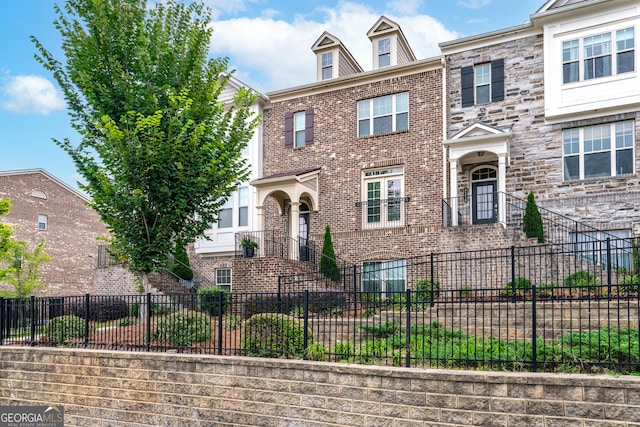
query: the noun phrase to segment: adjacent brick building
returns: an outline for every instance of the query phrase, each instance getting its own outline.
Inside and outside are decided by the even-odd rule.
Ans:
[[[40,292],[45,295],[77,295],[92,291],[94,270],[97,264],[98,238],[106,235],[106,229],[96,212],[86,205],[88,201],[87,197],[42,169],[22,170],[0,172],[0,199],[11,198],[11,212],[1,220],[16,227],[14,235],[15,239],[27,241],[31,249],[43,238],[46,242],[46,253],[50,255],[51,261],[41,266],[41,280],[48,286]],[[1,284],[4,288],[9,285]]]

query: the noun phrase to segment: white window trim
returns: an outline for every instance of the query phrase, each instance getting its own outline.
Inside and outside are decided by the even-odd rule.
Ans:
[[[365,203],[362,203],[362,225],[364,229],[374,229],[400,227],[404,226],[405,210],[404,166],[381,168],[363,171],[361,187],[362,189],[362,199]],[[380,214],[380,222],[368,222],[368,211],[369,207],[368,190],[368,183],[376,182],[380,182],[381,200],[388,200],[387,187],[387,182],[393,179],[400,179],[400,193],[399,200],[399,219],[395,221],[389,221],[388,216],[388,204],[379,203]],[[368,174],[380,172],[380,174],[366,176]]]
[[[636,172],[635,163],[635,142],[636,138],[635,131],[635,121],[622,121],[620,122],[615,122],[564,130],[561,135],[562,141],[562,156],[563,178],[564,182],[572,182],[587,179],[605,179],[609,177],[614,177],[619,175],[616,169],[616,155],[617,151],[632,149],[632,171],[620,174],[625,175],[633,174]],[[588,128],[599,127],[601,126],[609,126],[609,131],[610,145],[609,149],[599,150],[592,150],[585,153],[584,142],[584,130]],[[610,175],[604,176],[585,177],[585,154],[594,153],[603,153],[610,152]],[[630,147],[616,148],[616,124],[631,123],[631,127],[633,132],[632,141],[634,141]],[[579,133],[578,153],[565,154],[564,139],[565,132],[576,131],[576,129]],[[565,157],[578,157],[579,167],[579,174],[578,178],[566,178]]]
[[[48,229],[48,216],[43,214],[38,214],[38,224],[37,226],[38,230],[43,231],[49,230]],[[44,223],[44,227],[39,226]],[[43,219],[43,221],[40,220]]]
[[[304,147],[306,144],[305,138],[306,132],[306,111],[301,111],[293,113],[293,147],[296,148]],[[300,146],[298,143],[298,136],[300,133],[302,136],[302,143]],[[301,116],[302,120],[298,120]]]
[[[217,268],[215,272],[216,276],[216,286],[227,287],[231,292],[232,280],[232,275],[233,273],[231,268]],[[229,282],[227,283],[223,283],[219,282],[219,278],[218,273],[224,271],[228,271],[228,276]]]
[[[250,187],[246,185],[240,187],[235,191],[233,192],[225,204],[225,208],[220,211],[230,209],[231,220],[231,224],[224,227],[220,227],[220,222],[216,222],[216,228],[219,230],[229,231],[234,229],[241,230],[247,230],[251,223],[251,213],[250,209],[252,196]],[[239,192],[240,188],[247,188],[247,205],[241,206],[240,203],[240,197]],[[247,225],[240,226],[240,208],[244,207],[247,208]]]
[[[479,64],[474,65],[474,101],[475,105],[479,105],[486,104],[491,102],[491,95],[492,91],[491,84],[491,62]],[[486,83],[478,84],[477,80],[478,76],[478,69],[486,67],[488,70],[488,80]],[[488,89],[488,96],[486,101],[478,101],[478,87],[484,87],[485,85]]]
[[[560,80],[563,85],[569,85],[584,82],[590,82],[597,80],[626,75],[633,72],[637,72],[637,29],[632,25],[625,23],[625,25],[612,28],[603,31],[602,29],[578,36],[567,37],[566,39],[560,40],[560,62],[561,66],[560,75]],[[606,56],[611,56],[611,74],[605,76],[595,77],[585,79],[585,60],[592,58],[603,57]],[[595,55],[587,58],[585,54],[585,39],[599,36],[610,34],[610,50],[608,54],[602,55]],[[618,73],[617,64],[617,54],[630,51],[634,51],[634,70],[621,73]],[[624,30],[632,28],[634,32],[634,47],[631,49],[624,49],[619,51],[617,47],[617,31]],[[573,62],[578,62],[578,79],[570,82],[564,82],[564,64]],[[578,55],[577,59],[570,61],[565,61],[563,57],[565,43],[578,41]]]
[[[329,51],[321,54],[320,63],[321,61],[320,68],[320,75],[322,80],[326,80],[334,78],[334,66],[333,51]],[[324,78],[324,73],[328,68],[330,71],[330,76]],[[325,58],[329,60],[325,64]]]
[[[392,94],[358,101],[357,106],[357,121],[356,132],[358,138],[362,138],[391,133],[408,131],[410,119],[409,115],[410,105],[409,92],[402,92],[400,93]],[[390,114],[379,115],[375,115],[374,110],[374,100],[384,98],[389,96],[392,97],[392,109]],[[383,117],[390,115],[392,119],[392,129],[390,132],[378,133],[374,133],[374,118]],[[397,96],[407,94],[407,110],[397,111]],[[397,130],[397,115],[407,113],[407,129]],[[360,135],[360,121],[369,120],[369,132],[365,135]],[[362,107],[368,104],[369,114],[367,117],[361,117],[360,112]]]

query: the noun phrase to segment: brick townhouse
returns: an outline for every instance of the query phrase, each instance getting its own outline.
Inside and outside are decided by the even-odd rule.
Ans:
[[[263,177],[251,183],[257,188],[258,238],[267,246],[272,238],[260,233],[275,232],[294,243],[283,245],[290,258],[304,261],[310,249],[321,247],[325,227],[329,224],[337,256],[352,263],[361,263],[364,269],[394,276],[393,286],[404,289],[405,257],[435,249],[440,229],[444,152],[442,144],[443,114],[443,65],[440,57],[417,60],[398,24],[383,16],[371,28],[367,34],[372,43],[373,69],[365,72],[337,37],[325,31],[311,47],[317,58],[318,82],[269,93],[269,102],[264,111],[264,158]],[[234,279],[234,289],[246,289],[250,278],[243,274]],[[241,269],[242,259],[235,262]]]
[[[2,221],[17,227],[14,234],[15,239],[27,241],[31,250],[43,238],[47,244],[45,251],[51,256],[51,261],[41,266],[41,279],[47,286],[41,293],[45,295],[75,295],[90,292],[93,288],[94,270],[97,264],[98,238],[106,235],[106,229],[96,212],[86,205],[87,197],[42,169],[21,170],[0,172],[0,199],[11,198],[11,213],[2,217]],[[4,288],[10,285],[0,284]]]

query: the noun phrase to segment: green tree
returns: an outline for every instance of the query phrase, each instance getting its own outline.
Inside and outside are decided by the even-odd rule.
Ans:
[[[536,237],[539,243],[545,243],[544,230],[541,216],[534,197],[533,192],[529,192],[523,220],[524,224],[524,231],[527,237]]]
[[[0,291],[0,296],[15,298],[24,298],[31,295],[36,291],[44,287],[44,285],[40,280],[39,271],[41,264],[50,261],[50,257],[44,250],[46,245],[43,239],[36,246],[33,252],[30,251],[27,242],[19,240],[15,240],[13,236],[13,227],[8,224],[0,223],[0,282],[10,283],[14,289],[10,291]],[[0,217],[10,212],[10,199],[4,199],[0,201]]]
[[[327,225],[325,231],[319,268],[321,273],[331,280],[338,281],[340,280],[341,274],[337,264],[336,257],[332,241],[330,229],[329,225]]]
[[[193,270],[190,267],[190,263],[188,255],[184,245],[181,240],[182,239],[177,239],[175,244],[174,257],[174,261],[171,267],[171,271],[177,276],[182,279],[187,280],[192,280],[194,276]]]
[[[146,288],[147,274],[166,264],[178,235],[185,245],[192,242],[216,221],[222,205],[236,187],[248,178],[248,168],[241,155],[259,120],[250,109],[256,95],[249,89],[240,88],[232,101],[226,103],[218,100],[231,75],[227,68],[228,58],[209,59],[208,53],[211,36],[211,11],[201,3],[186,5],[173,1],[159,2],[147,10],[147,0],[66,0],[63,9],[55,5],[57,18],[54,24],[61,34],[65,61],[58,61],[36,38],[31,37],[37,49],[36,58],[52,73],[62,90],[70,112],[72,126],[79,132],[82,141],[75,147],[69,139],[54,141],[70,155],[86,184],[80,186],[92,199],[90,206],[98,212],[110,233],[114,252],[125,258]]]

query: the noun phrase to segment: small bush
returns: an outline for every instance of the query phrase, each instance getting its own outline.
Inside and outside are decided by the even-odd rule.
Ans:
[[[85,331],[85,321],[83,318],[73,315],[66,315],[53,318],[46,327],[46,333],[50,341],[60,344],[71,340],[84,337]]]
[[[345,360],[350,361],[355,356],[356,352],[354,343],[349,341],[344,342],[337,342],[334,346],[334,351],[336,360]]]
[[[421,279],[416,282],[414,288],[416,292],[416,301],[429,303],[438,298],[439,294],[439,282],[436,280],[432,281],[431,279]]]
[[[225,328],[228,330],[234,330],[241,326],[242,322],[242,318],[236,315],[232,314],[226,317],[225,324]]]
[[[598,283],[596,276],[586,271],[582,270],[574,273],[566,277],[564,281],[565,286],[579,288],[589,291],[594,290]]]
[[[457,293],[460,298],[468,298],[472,296],[472,290],[470,286],[462,286],[458,291]]]
[[[177,313],[159,318],[152,333],[151,339],[163,342],[167,342],[175,346],[191,346],[196,343],[204,342],[210,339],[212,330],[210,320],[206,315],[193,311]]]
[[[628,276],[624,277],[621,283],[620,291],[626,293],[637,293],[639,288],[640,278],[635,274]]]
[[[515,288],[517,290],[515,291],[520,291],[525,292],[531,290],[532,284],[530,280],[526,278],[522,277],[516,277],[513,282],[508,282],[506,286],[507,289],[511,289]]]
[[[247,355],[258,356],[268,356],[272,357],[281,355],[299,357],[303,356],[306,349],[304,341],[304,327],[302,322],[289,316],[276,314],[259,314],[253,316],[246,321],[244,325],[243,336],[243,347]],[[311,331],[307,330],[308,346],[313,342]]]
[[[202,311],[212,316],[218,316],[225,313],[231,304],[231,292],[226,288],[218,286],[214,287],[200,288],[197,293],[199,306]]]
[[[313,361],[323,361],[325,358],[326,349],[322,343],[313,343],[307,347],[306,352],[306,359]]]
[[[98,297],[93,297],[89,302],[89,311],[88,320],[91,321],[102,322],[119,319],[129,316],[129,305],[126,301],[122,299]],[[80,302],[71,305],[67,313],[68,314],[83,318],[85,317],[85,302]]]

